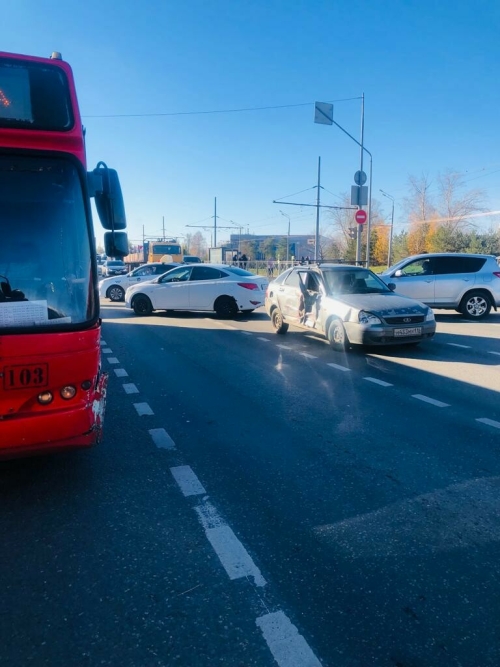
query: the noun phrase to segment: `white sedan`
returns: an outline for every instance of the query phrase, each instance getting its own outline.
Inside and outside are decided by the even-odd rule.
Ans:
[[[115,302],[123,301],[125,296],[125,292],[127,288],[138,283],[149,281],[180,265],[179,263],[162,263],[156,262],[143,265],[124,275],[106,278],[99,281],[99,294],[101,298],[105,297]]]
[[[155,310],[215,311],[219,317],[229,318],[235,316],[240,311],[247,313],[263,305],[268,282],[266,278],[260,277],[238,267],[213,264],[185,265],[174,269],[153,281],[129,287],[125,295],[125,305],[133,310],[138,315],[149,315]]]

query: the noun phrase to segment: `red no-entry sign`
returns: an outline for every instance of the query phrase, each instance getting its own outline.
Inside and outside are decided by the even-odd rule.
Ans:
[[[361,210],[356,211],[355,218],[356,222],[359,224],[363,224],[365,223],[367,219],[367,215],[365,211],[360,209]]]

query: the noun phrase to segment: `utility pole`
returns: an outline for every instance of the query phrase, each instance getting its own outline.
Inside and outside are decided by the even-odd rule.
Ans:
[[[289,261],[289,256],[290,236],[290,216],[287,214],[280,210],[281,214],[288,219],[287,241],[286,252],[286,258],[287,264]]]
[[[360,173],[363,174],[364,142],[364,93],[362,94],[361,111],[361,121],[360,144]],[[363,225],[359,224],[355,226],[357,226],[356,244],[356,264],[359,265],[361,258],[362,234],[363,229]],[[367,237],[367,242],[369,245],[369,234]]]
[[[320,182],[321,166],[321,157],[318,157],[318,173],[317,190],[316,213],[316,219],[315,242],[315,262],[319,259],[318,253],[319,247],[319,231],[320,209],[320,198],[321,186]]]
[[[213,243],[213,247],[217,247],[217,199],[215,196],[214,201],[214,230],[213,237],[214,235]]]
[[[388,267],[391,266],[392,246],[393,237],[394,217],[394,206],[395,198],[390,195],[384,191],[380,189],[380,192],[386,197],[390,199],[392,203],[391,220],[391,226],[389,235],[388,254]]]
[[[162,233],[163,233],[162,238],[163,242],[165,239],[165,223],[164,216],[162,216]]]

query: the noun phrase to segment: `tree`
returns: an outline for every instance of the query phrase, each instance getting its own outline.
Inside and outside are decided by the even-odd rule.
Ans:
[[[373,231],[376,232],[376,236],[371,253],[371,263],[376,266],[382,266],[387,265],[389,243],[390,225],[380,225]]]
[[[190,249],[190,253],[203,259],[205,259],[207,255],[207,243],[205,238],[201,232],[197,230],[197,232],[193,234],[190,240],[190,244],[189,249]]]
[[[408,243],[408,231],[404,230],[397,234],[393,235],[392,252],[392,265],[403,259],[411,254],[409,250]]]

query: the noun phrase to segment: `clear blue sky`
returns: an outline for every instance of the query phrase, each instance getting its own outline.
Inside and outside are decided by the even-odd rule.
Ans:
[[[314,229],[315,210],[273,205],[272,200],[309,188],[316,183],[317,157],[322,156],[323,203],[336,204],[338,195],[349,190],[359,163],[359,147],[334,127],[313,124],[313,102],[365,96],[365,144],[374,156],[373,189],[389,212],[389,202],[379,195],[379,187],[400,200],[406,195],[408,174],[435,173],[449,168],[465,173],[471,187],[485,188],[489,210],[500,210],[499,108],[500,4],[497,0],[471,1],[374,0],[201,0],[129,2],[22,0],[4,0],[2,7],[2,50],[44,56],[57,49],[73,67],[87,134],[89,168],[102,159],[119,171],[124,193],[131,239],[141,238],[143,224],[147,234],[161,233],[163,215],[167,233],[177,236],[187,233],[189,224],[211,224],[214,196],[218,201],[219,226],[231,220],[255,233],[285,234],[287,223],[279,208],[291,215],[291,233],[309,233]],[[171,116],[95,118],[99,115],[172,113],[300,104],[311,105],[251,112]],[[335,102],[334,119],[359,138],[360,101]],[[314,189],[297,196],[294,201],[313,202]],[[397,202],[396,221],[403,221],[401,205]],[[97,239],[103,237],[96,219]],[[478,223],[489,225],[496,217]],[[219,240],[229,233],[219,231]]]

